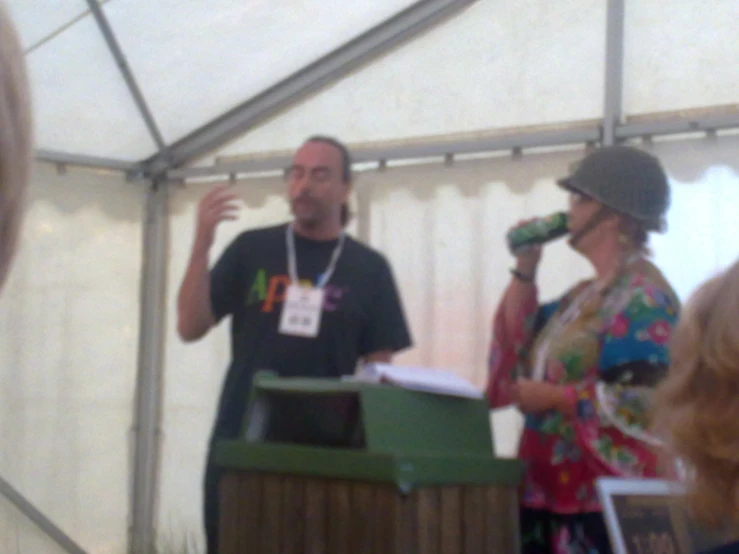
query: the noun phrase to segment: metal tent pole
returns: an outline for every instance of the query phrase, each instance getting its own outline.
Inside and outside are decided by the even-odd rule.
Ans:
[[[137,107],[151,135],[161,154],[166,150],[166,144],[131,70],[124,54],[98,0],[87,0],[88,5],[107,44],[114,58]]]
[[[166,183],[154,182],[147,193],[143,234],[143,260],[140,297],[141,299],[138,370],[136,385],[134,421],[134,449],[131,509],[130,554],[144,554],[152,551],[156,541],[155,529],[161,438],[164,350],[166,326],[166,300],[169,234],[168,207],[168,188]]]
[[[166,183],[153,180],[147,196],[143,238],[144,255],[142,273],[138,372],[137,376],[134,421],[134,452],[131,499],[131,523],[129,547],[132,554],[149,553],[155,545],[155,527],[159,466],[159,458],[163,372],[163,354],[165,335],[165,307],[168,242],[168,193]],[[166,160],[167,146],[102,8],[96,0],[86,0],[149,132],[158,148],[158,155]]]
[[[69,554],[87,554],[84,550],[41,512],[32,504],[18,491],[9,483],[0,476],[0,496],[4,496],[19,512],[35,524],[43,532],[65,551]]]
[[[254,97],[248,99],[238,106],[172,144],[165,153],[159,153],[146,161],[155,174],[175,166],[179,166],[214,150],[231,140],[243,134],[283,110],[294,105],[327,85],[336,81],[354,70],[415,37],[478,1],[474,0],[419,0],[403,11],[345,44]]]
[[[616,130],[621,123],[622,111],[624,39],[624,0],[607,0],[605,77],[604,88],[604,112],[602,145],[607,146],[615,145],[617,139]]]

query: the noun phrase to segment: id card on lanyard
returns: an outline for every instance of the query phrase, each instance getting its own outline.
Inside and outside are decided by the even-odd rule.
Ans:
[[[279,332],[282,334],[314,339],[319,334],[324,301],[324,287],[334,272],[338,259],[342,251],[344,242],[344,232],[340,235],[338,243],[332,254],[328,267],[315,286],[301,286],[298,277],[293,224],[287,226],[286,237],[288,269],[291,282],[288,286],[279,324]]]

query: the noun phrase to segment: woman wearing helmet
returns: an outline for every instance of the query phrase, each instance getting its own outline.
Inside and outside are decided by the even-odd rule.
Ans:
[[[570,193],[569,224],[571,247],[590,261],[596,273],[592,278],[576,285],[554,302],[539,304],[535,277],[542,250],[536,246],[517,256],[513,277],[495,314],[487,394],[492,408],[515,404],[527,416],[518,452],[525,466],[521,495],[522,553],[566,553],[601,554],[611,551],[593,481],[600,476],[655,476],[661,473],[648,430],[652,391],[665,372],[668,362],[667,343],[678,315],[679,300],[662,273],[647,258],[648,232],[661,230],[669,202],[668,180],[657,158],[631,147],[616,146],[598,149],[586,157],[560,185]]]

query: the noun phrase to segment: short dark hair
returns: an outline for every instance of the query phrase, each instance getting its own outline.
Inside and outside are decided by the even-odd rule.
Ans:
[[[352,180],[352,161],[350,153],[347,147],[339,140],[329,136],[321,135],[313,135],[304,142],[314,142],[326,144],[332,146],[339,152],[341,160],[341,173],[342,181],[347,184],[351,184]],[[344,203],[341,208],[341,224],[345,227],[349,222],[351,218],[351,213],[348,204]]]

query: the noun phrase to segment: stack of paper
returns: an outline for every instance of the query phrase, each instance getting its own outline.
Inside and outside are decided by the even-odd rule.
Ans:
[[[433,393],[474,398],[482,398],[484,393],[464,379],[450,372],[433,369],[400,366],[380,363],[372,363],[362,367],[355,376],[345,377],[345,379],[376,383],[385,383],[409,389]]]

